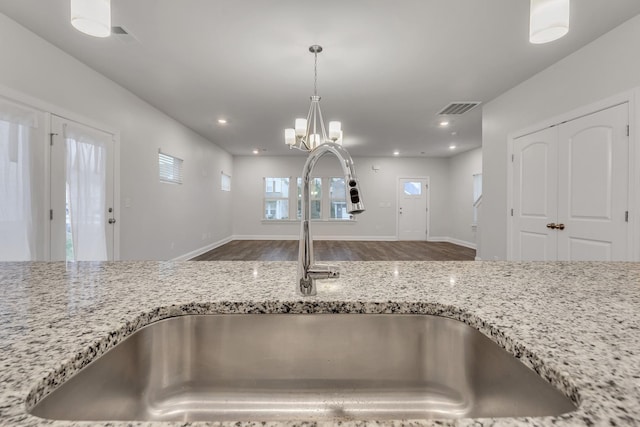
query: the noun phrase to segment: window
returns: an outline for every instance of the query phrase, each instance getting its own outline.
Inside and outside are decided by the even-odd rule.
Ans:
[[[345,183],[344,178],[333,177],[329,179],[330,207],[330,219],[340,219],[345,220],[351,219],[351,215],[347,212],[346,195]]]
[[[284,220],[289,219],[289,184],[290,178],[272,177],[266,177],[264,180],[265,187],[264,210],[264,219],[269,220]]]
[[[224,191],[230,192],[231,190],[231,176],[226,174],[223,172],[221,172],[221,190]]]
[[[298,177],[291,181],[295,178],[281,177],[264,177],[264,187],[263,220],[300,220],[302,215],[302,178]],[[344,177],[312,177],[309,182],[310,200],[310,219],[320,221],[349,221],[354,219],[347,211],[347,203]],[[296,186],[290,189],[290,185]]]
[[[183,160],[161,152],[160,150],[158,153],[159,177],[160,181],[170,183],[182,184],[183,180]]]
[[[310,194],[311,204],[310,219],[322,219],[322,178],[310,178]],[[297,203],[297,218],[301,220],[302,210],[302,178],[297,178],[297,187],[298,189],[297,194],[298,198]]]
[[[404,194],[406,195],[417,196],[421,196],[422,194],[422,186],[421,182],[405,182],[404,185]]]

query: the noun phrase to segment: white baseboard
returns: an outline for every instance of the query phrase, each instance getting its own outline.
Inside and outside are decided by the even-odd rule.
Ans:
[[[213,243],[195,250],[172,259],[172,261],[186,261],[198,256],[211,250],[221,246],[233,240],[232,235],[226,238]]]
[[[475,259],[475,261],[482,261],[482,259],[478,256],[476,256]]]
[[[427,240],[430,242],[446,242],[465,247],[472,249],[477,249],[477,247],[475,243],[465,241],[449,237],[441,237],[437,236],[435,237],[431,237]]]
[[[397,240],[396,236],[346,236],[342,235],[336,236],[320,236],[314,235],[312,239],[316,241],[321,240],[351,241],[395,241]],[[300,235],[234,235],[231,240],[298,240]]]

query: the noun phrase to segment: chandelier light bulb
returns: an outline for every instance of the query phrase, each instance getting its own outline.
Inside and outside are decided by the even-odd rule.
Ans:
[[[303,118],[297,118],[295,121],[295,132],[296,136],[301,137],[305,136],[307,129],[307,120]]]
[[[333,121],[329,122],[329,139],[333,140],[334,141],[338,140],[340,138],[341,128],[341,122],[337,121]]]
[[[568,33],[569,29],[570,5],[570,0],[531,0],[530,9],[530,42],[534,44],[538,44],[547,43],[559,39]]]
[[[290,146],[291,146],[295,145],[296,141],[296,133],[295,129],[291,128],[287,128],[286,130],[285,128],[285,143]]]
[[[71,0],[71,24],[78,30],[86,34],[96,37],[108,37],[111,33],[111,13],[110,0]]]

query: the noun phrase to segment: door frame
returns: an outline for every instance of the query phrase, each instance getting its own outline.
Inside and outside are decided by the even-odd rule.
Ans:
[[[573,120],[628,102],[629,114],[629,180],[628,187],[629,227],[631,237],[628,242],[627,250],[629,255],[629,259],[633,261],[640,261],[640,197],[636,197],[634,189],[640,189],[640,151],[638,147],[640,120],[640,112],[637,106],[640,101],[640,87],[639,87],[601,100],[552,117],[509,134],[507,144],[507,200],[506,213],[508,218],[507,225],[507,260],[513,261],[513,242],[512,235],[514,231],[513,224],[514,220],[510,210],[513,209],[514,191],[512,178],[514,170],[513,160],[515,139]]]
[[[121,222],[120,185],[120,131],[106,124],[26,94],[0,84],[0,95],[44,112],[46,129],[45,138],[40,142],[46,147],[44,156],[45,168],[45,189],[50,189],[50,144],[51,116],[54,115],[92,127],[96,129],[113,135],[114,175],[113,181],[114,195],[114,217],[118,220],[114,225],[114,260],[120,260],[120,226]],[[43,230],[44,234],[44,253],[46,261],[51,259],[50,248],[51,243],[50,238],[51,224],[47,214]],[[50,209],[51,204],[50,191],[45,191],[42,196],[45,208]]]
[[[425,180],[426,184],[426,230],[425,241],[429,241],[431,232],[430,221],[430,215],[431,211],[430,204],[431,199],[430,192],[431,188],[429,176],[397,176],[395,181],[396,191],[396,200],[395,204],[396,210],[396,230],[395,237],[398,242],[400,238],[399,233],[400,235],[400,215],[399,211],[400,197],[400,180],[406,179]]]

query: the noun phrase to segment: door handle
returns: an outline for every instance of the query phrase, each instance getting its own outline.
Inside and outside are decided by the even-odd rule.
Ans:
[[[554,229],[564,230],[565,229],[565,225],[561,223],[560,224],[550,223],[546,225],[547,228]]]
[[[116,219],[112,218],[111,217],[108,221],[109,224],[113,224],[116,223]]]

